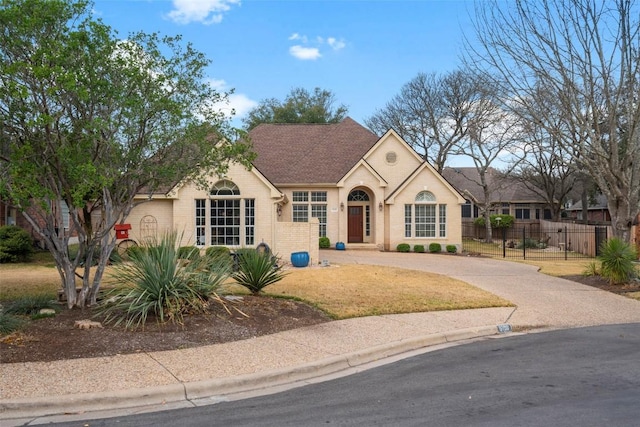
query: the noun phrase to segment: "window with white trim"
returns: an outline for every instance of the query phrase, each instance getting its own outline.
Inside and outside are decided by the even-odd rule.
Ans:
[[[447,224],[446,209],[446,204],[437,204],[435,196],[430,191],[422,191],[415,196],[414,204],[405,204],[405,237],[424,238],[446,237]]]
[[[319,236],[322,237],[326,236],[327,230],[327,191],[293,191],[292,196],[292,222],[309,222],[309,214],[313,217],[318,219],[319,223]]]
[[[214,246],[230,246],[253,245],[255,240],[255,199],[242,199],[239,188],[232,182],[227,180],[220,180],[212,188],[209,195],[210,199],[195,199],[195,227],[196,245],[203,246],[207,244]]]

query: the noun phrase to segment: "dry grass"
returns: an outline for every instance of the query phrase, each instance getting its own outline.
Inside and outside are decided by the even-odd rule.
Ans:
[[[292,268],[283,280],[265,289],[267,293],[274,296],[296,298],[309,303],[325,311],[334,318],[345,318],[384,314],[477,308],[503,306],[511,306],[509,302],[494,295],[465,283],[445,276],[423,272],[386,267],[355,265],[317,267],[298,269]],[[26,295],[37,294],[55,295],[60,287],[59,277],[56,268],[30,264],[0,264],[0,299],[11,299]],[[244,288],[231,285],[228,289],[234,293],[245,293]]]
[[[581,275],[586,271],[588,264],[596,260],[589,258],[587,259],[563,260],[509,260],[512,261],[521,262],[526,264],[538,266],[541,273],[556,277],[572,275]]]
[[[389,267],[358,265],[344,265],[338,266],[292,269],[290,274],[281,281],[265,289],[270,295],[292,297],[309,302],[338,319],[385,314],[511,306],[511,303],[490,293],[458,280],[437,274]]]

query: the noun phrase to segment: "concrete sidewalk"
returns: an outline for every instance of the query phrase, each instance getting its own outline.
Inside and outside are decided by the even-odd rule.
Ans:
[[[158,405],[153,407],[190,406],[233,398],[237,394],[281,386],[303,385],[325,375],[343,373],[389,357],[436,345],[498,334],[497,325],[508,324],[520,328],[561,328],[603,324],[640,322],[640,302],[561,279],[540,275],[535,267],[523,264],[468,257],[347,250],[343,251],[321,251],[321,256],[335,268],[348,263],[387,265],[448,275],[482,288],[513,302],[516,307],[377,316],[332,322],[242,341],[188,349],[44,363],[0,364],[0,419],[3,425],[25,425],[43,421],[42,416]]]

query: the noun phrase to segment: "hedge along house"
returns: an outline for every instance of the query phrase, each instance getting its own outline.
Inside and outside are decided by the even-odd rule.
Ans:
[[[286,261],[292,252],[308,251],[313,262],[319,262],[318,237],[327,236],[332,244],[343,242],[348,247],[394,250],[401,243],[428,245],[436,241],[444,247],[451,244],[461,248],[462,241],[460,207],[466,200],[392,129],[380,138],[350,118],[336,124],[261,124],[248,133],[257,156],[250,171],[234,163],[224,176],[211,176],[209,190],[202,190],[186,182],[164,193],[151,195],[151,200],[136,207],[129,217],[132,239],[143,239],[166,229],[184,231],[184,244],[196,244],[200,246],[254,247],[263,242]]]

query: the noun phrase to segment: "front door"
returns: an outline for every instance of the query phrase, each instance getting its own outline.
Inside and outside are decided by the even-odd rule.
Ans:
[[[348,206],[348,243],[363,243],[363,210],[362,206]]]

